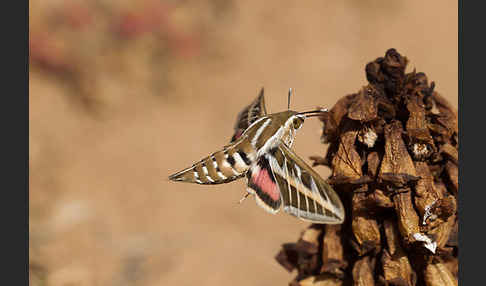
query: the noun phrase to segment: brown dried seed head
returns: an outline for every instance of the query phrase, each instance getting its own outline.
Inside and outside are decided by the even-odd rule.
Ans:
[[[414,71],[406,74],[407,59],[391,48],[381,57],[366,65],[366,74],[369,84],[354,94],[348,95],[339,100],[331,110],[320,118],[324,124],[322,137],[329,146],[324,157],[315,157],[314,164],[323,164],[332,168],[332,176],[327,180],[339,194],[350,218],[339,226],[319,226],[326,232],[319,234],[318,249],[315,243],[316,232],[308,232],[291,248],[284,246],[288,254],[284,260],[292,267],[297,268],[299,274],[291,285],[375,285],[457,285],[458,219],[457,205],[458,179],[458,130],[457,111],[435,91],[435,84],[429,81],[424,73]],[[318,251],[322,249],[322,257]],[[352,264],[352,269],[346,267]]]

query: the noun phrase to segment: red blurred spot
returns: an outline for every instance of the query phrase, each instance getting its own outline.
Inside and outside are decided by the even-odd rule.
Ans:
[[[143,15],[136,14],[134,13],[129,12],[121,16],[118,25],[118,32],[123,36],[127,37],[131,37],[138,36],[142,34],[146,31],[146,23],[144,18]]]
[[[162,27],[167,25],[168,21],[168,17],[172,7],[166,4],[158,2],[151,2],[144,7],[141,11],[132,11],[121,14],[117,22],[116,29],[120,35],[130,38],[140,36],[146,33],[152,33],[158,31]]]
[[[69,1],[61,8],[61,16],[66,23],[73,28],[77,29],[81,29],[86,27],[90,25],[93,21],[92,8],[88,6],[78,3]]]
[[[64,50],[53,44],[53,40],[48,34],[45,33],[41,34],[31,34],[29,40],[29,56],[30,62],[38,64],[41,67],[53,72],[70,72],[74,70],[73,65],[69,62]]]
[[[192,57],[198,55],[201,47],[199,39],[196,34],[188,34],[181,31],[174,23],[170,22],[169,17],[175,7],[166,3],[162,3],[158,1],[149,1],[142,10],[126,12],[119,16],[114,29],[123,37],[130,38],[135,38],[150,33],[158,34],[167,40],[167,44],[172,53],[178,56],[186,58]]]
[[[169,46],[174,53],[179,56],[187,58],[197,56],[200,51],[200,42],[195,35],[185,35],[179,34],[177,35],[173,35],[173,37],[169,39]]]

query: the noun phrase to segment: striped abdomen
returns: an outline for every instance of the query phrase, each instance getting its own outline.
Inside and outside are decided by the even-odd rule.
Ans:
[[[214,153],[198,162],[192,166],[170,176],[170,180],[194,183],[203,184],[218,184],[230,182],[245,175],[256,155],[256,152],[249,141],[246,138],[233,145],[227,146],[222,150]]]

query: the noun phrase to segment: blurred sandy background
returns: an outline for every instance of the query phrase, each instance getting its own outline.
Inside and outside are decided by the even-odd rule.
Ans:
[[[301,111],[318,105],[330,107],[342,96],[355,92],[366,83],[364,65],[393,47],[410,59],[409,69],[425,72],[436,84],[436,89],[457,107],[458,74],[457,57],[457,1],[436,0],[432,1],[325,0],[317,1],[228,1],[218,0],[188,1],[32,0],[30,4],[30,255],[31,285],[286,285],[294,275],[286,272],[274,259],[282,243],[295,240],[306,224],[283,213],[273,216],[262,211],[251,198],[238,206],[238,201],[244,193],[244,180],[218,186],[202,186],[169,182],[166,176],[191,164],[226,144],[231,136],[236,114],[256,96],[261,86],[265,86],[267,110],[274,112],[286,109],[288,87],[296,88],[297,95],[292,99],[292,109]],[[309,120],[297,136],[295,150],[307,160],[309,155],[324,154],[325,146],[319,143],[320,122]],[[320,166],[317,171],[326,177],[330,172]]]

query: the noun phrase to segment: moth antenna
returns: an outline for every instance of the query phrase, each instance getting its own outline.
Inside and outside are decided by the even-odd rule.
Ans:
[[[290,110],[290,100],[292,92],[292,88],[289,88],[288,97],[288,110]]]

